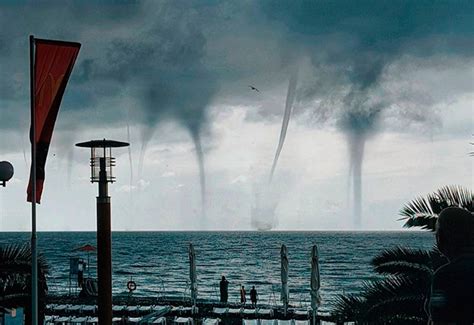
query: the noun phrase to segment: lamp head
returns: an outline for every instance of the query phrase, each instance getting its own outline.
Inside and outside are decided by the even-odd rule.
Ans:
[[[112,169],[115,165],[115,159],[112,155],[111,150],[113,148],[124,147],[129,146],[129,143],[112,140],[102,139],[104,140],[93,140],[76,144],[77,147],[90,148],[91,150],[90,167],[91,165],[91,182],[100,182],[100,171],[105,172],[105,178],[106,182],[110,182],[112,183],[116,180],[112,173]]]
[[[6,186],[6,182],[10,180],[13,177],[14,173],[14,169],[11,163],[6,161],[1,161],[0,164],[0,185],[1,185],[5,187]]]

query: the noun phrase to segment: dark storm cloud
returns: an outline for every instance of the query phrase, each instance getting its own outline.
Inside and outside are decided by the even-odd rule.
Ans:
[[[118,36],[109,42],[98,56],[85,59],[78,65],[77,82],[86,87],[91,82],[97,81],[111,85],[111,92],[108,96],[117,96],[117,92],[128,91],[127,95],[132,96],[136,99],[139,106],[133,108],[135,116],[147,127],[154,127],[159,120],[165,118],[175,118],[186,127],[198,130],[205,121],[205,110],[215,90],[215,82],[206,69],[201,63],[201,59],[205,53],[206,40],[201,31],[201,26],[190,16],[178,7],[170,6],[161,10],[166,14],[166,19],[159,19],[159,15],[149,24],[148,28],[132,35]]]
[[[125,104],[110,108],[101,107],[108,99],[120,103],[123,96],[133,101],[131,118],[147,127],[152,127],[163,118],[177,119],[186,128],[197,129],[204,128],[208,120],[206,106],[219,95],[228,96],[227,102],[257,102],[262,99],[248,96],[239,84],[255,78],[266,91],[287,82],[290,67],[304,59],[308,60],[301,78],[297,99],[300,103],[296,109],[311,109],[317,121],[337,120],[340,127],[367,125],[370,129],[393,103],[377,96],[376,89],[385,81],[384,74],[392,63],[405,55],[430,59],[437,54],[473,58],[472,23],[473,4],[469,1],[444,2],[438,1],[265,1],[257,2],[165,1],[155,2],[129,1],[90,2],[70,1],[65,4],[56,2],[4,6],[0,8],[0,16],[3,27],[0,33],[0,67],[3,75],[10,76],[0,80],[0,107],[3,113],[28,103],[28,78],[27,37],[31,32],[39,37],[61,38],[81,41],[83,46],[64,100],[62,118],[64,126],[76,123],[78,112],[83,112],[83,126],[97,125],[102,117],[107,116],[110,123],[121,125],[128,109]],[[261,118],[282,113],[273,103],[262,104]],[[0,121],[3,128],[18,124],[13,115]],[[412,116],[403,107],[399,109],[401,119]],[[374,120],[361,122],[364,117]]]
[[[216,83],[201,62],[206,45],[200,13],[183,2],[135,2],[117,1],[93,3],[71,1],[66,3],[46,2],[36,5],[14,5],[0,8],[0,16],[5,27],[0,33],[0,68],[3,74],[13,77],[0,79],[0,129],[14,129],[23,134],[27,132],[28,124],[28,35],[33,33],[36,37],[80,41],[83,46],[64,99],[57,129],[61,134],[56,140],[59,150],[68,152],[67,156],[71,157],[72,146],[75,141],[73,132],[88,128],[126,126],[130,135],[130,125],[139,125],[145,149],[157,124],[164,119],[174,119],[190,132],[190,138],[195,144],[200,172],[204,172],[204,161],[201,140],[201,132],[207,121],[206,108],[215,91]],[[5,136],[1,142],[5,151],[10,142]],[[204,184],[203,175],[200,182]],[[198,6],[205,10],[205,6]]]
[[[311,59],[315,74],[323,74],[307,80],[305,87],[300,90],[300,100],[308,100],[316,98],[331,104],[338,100],[341,110],[334,114],[328,114],[324,109],[314,114],[321,114],[324,119],[339,115],[341,127],[346,128],[366,126],[371,129],[379,116],[380,110],[387,108],[394,103],[371,100],[374,112],[367,112],[369,101],[373,91],[382,81],[383,74],[388,65],[403,55],[410,55],[429,58],[434,55],[451,55],[473,57],[474,47],[470,41],[473,35],[473,3],[469,1],[448,2],[444,1],[311,1],[283,2],[263,1],[261,10],[272,20],[281,22],[289,31],[288,36],[299,39],[302,48]],[[347,114],[347,110],[354,111]]]
[[[27,102],[28,92],[27,73],[28,69],[27,44],[28,34],[33,33],[38,37],[60,38],[79,41],[84,44],[69,86],[63,107],[74,110],[90,110],[108,97],[120,97],[128,86],[136,98],[141,98],[154,87],[165,85],[168,91],[162,91],[163,95],[172,97],[162,98],[157,104],[170,103],[176,98],[182,98],[187,96],[186,92],[194,89],[185,83],[194,78],[196,83],[202,82],[200,75],[205,69],[197,66],[205,45],[205,39],[200,31],[202,28],[193,19],[193,13],[187,13],[183,5],[163,2],[157,4],[119,1],[108,4],[85,4],[72,1],[61,7],[56,3],[42,3],[36,6],[10,6],[2,8],[1,14],[5,28],[0,34],[1,44],[0,50],[2,71],[7,75],[19,77],[22,84],[21,88],[14,92],[11,78],[2,78],[0,86],[3,101],[15,100],[20,104]],[[145,114],[143,121],[152,122],[158,118],[149,119],[152,114]],[[203,119],[199,114],[191,115],[189,119]],[[162,105],[155,105],[152,109],[158,113]],[[85,114],[85,123],[94,121]],[[113,121],[118,114],[111,114],[108,119]],[[185,85],[179,91],[181,76]],[[149,106],[143,105],[145,113],[149,110]],[[206,96],[207,91],[201,93],[202,97]],[[164,107],[169,112],[173,111],[168,107]]]

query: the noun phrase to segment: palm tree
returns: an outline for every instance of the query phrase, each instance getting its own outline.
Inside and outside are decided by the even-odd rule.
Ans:
[[[359,295],[344,295],[337,298],[333,307],[333,315],[340,321],[355,321],[366,324],[386,323],[391,324],[410,324],[427,323],[427,318],[424,309],[424,303],[429,292],[430,280],[432,275],[437,268],[446,263],[446,260],[436,248],[430,251],[416,249],[404,248],[399,246],[393,249],[385,250],[372,260],[374,271],[385,277],[378,280],[365,282]]]
[[[406,220],[404,227],[420,227],[423,229],[434,231],[438,214],[445,208],[451,206],[457,206],[465,209],[471,212],[474,212],[473,202],[474,198],[474,193],[467,189],[460,186],[456,186],[445,186],[433,193],[429,194],[425,197],[419,197],[411,201],[404,206],[400,212],[402,218],[399,220]]]
[[[29,244],[17,244],[13,245],[0,246],[0,306],[5,307],[16,307],[21,306],[25,307],[26,321],[27,324],[31,323],[31,312],[30,308],[31,302],[31,252]],[[47,287],[46,276],[48,272],[48,267],[44,257],[40,254],[38,257],[38,285],[39,307],[39,315],[41,320],[44,314],[45,300],[47,292]]]
[[[338,297],[333,306],[332,314],[340,321],[355,321],[362,324],[376,324],[380,323],[395,324],[426,324],[427,316],[424,310],[424,304],[429,292],[431,277],[435,270],[447,262],[445,258],[435,246],[432,250],[424,250],[398,247],[384,251],[371,260],[375,272],[384,277],[378,280],[365,282],[360,295],[343,295]],[[405,222],[404,227],[418,227],[434,231],[437,218],[442,209],[449,206],[459,206],[472,212],[473,193],[459,186],[446,186],[424,198],[418,198],[405,205],[400,212]]]

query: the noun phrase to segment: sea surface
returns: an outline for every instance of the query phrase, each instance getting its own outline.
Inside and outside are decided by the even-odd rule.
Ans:
[[[377,278],[370,265],[371,259],[384,249],[392,248],[398,245],[415,248],[430,249],[434,243],[434,235],[428,232],[406,232],[114,232],[112,237],[113,255],[113,293],[127,293],[126,283],[132,278],[138,285],[135,295],[163,297],[168,296],[185,297],[189,296],[189,269],[188,246],[192,242],[196,250],[199,298],[213,300],[219,300],[219,280],[224,274],[229,282],[229,301],[237,301],[239,297],[239,287],[242,283],[247,289],[255,285],[260,297],[259,302],[267,304],[278,304],[280,296],[280,248],[283,243],[289,248],[289,277],[290,303],[296,306],[305,306],[309,304],[310,264],[311,245],[318,244],[321,278],[321,294],[323,301],[322,309],[326,309],[336,296],[343,293],[358,293],[364,281]],[[76,247],[87,244],[95,245],[96,239],[94,232],[42,232],[38,234],[38,250],[45,256],[50,268],[48,279],[49,291],[55,293],[69,293],[69,258],[74,257],[81,257],[87,260],[87,253],[73,252]],[[15,232],[0,232],[0,244],[28,242],[30,234]],[[94,252],[90,256],[90,275],[95,276],[96,256]]]

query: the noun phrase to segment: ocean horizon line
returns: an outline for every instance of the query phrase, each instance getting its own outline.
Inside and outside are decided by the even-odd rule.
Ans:
[[[185,233],[431,233],[425,230],[411,229],[389,230],[384,230],[370,229],[366,230],[362,229],[346,229],[338,230],[340,229],[318,230],[283,230],[281,229],[264,231],[254,230],[231,230],[227,229],[223,230],[174,230],[159,229],[145,230],[112,230],[112,233]],[[66,232],[75,233],[95,233],[95,230],[38,230],[37,233],[68,233]],[[29,233],[32,231],[22,230],[1,230],[0,233]]]

